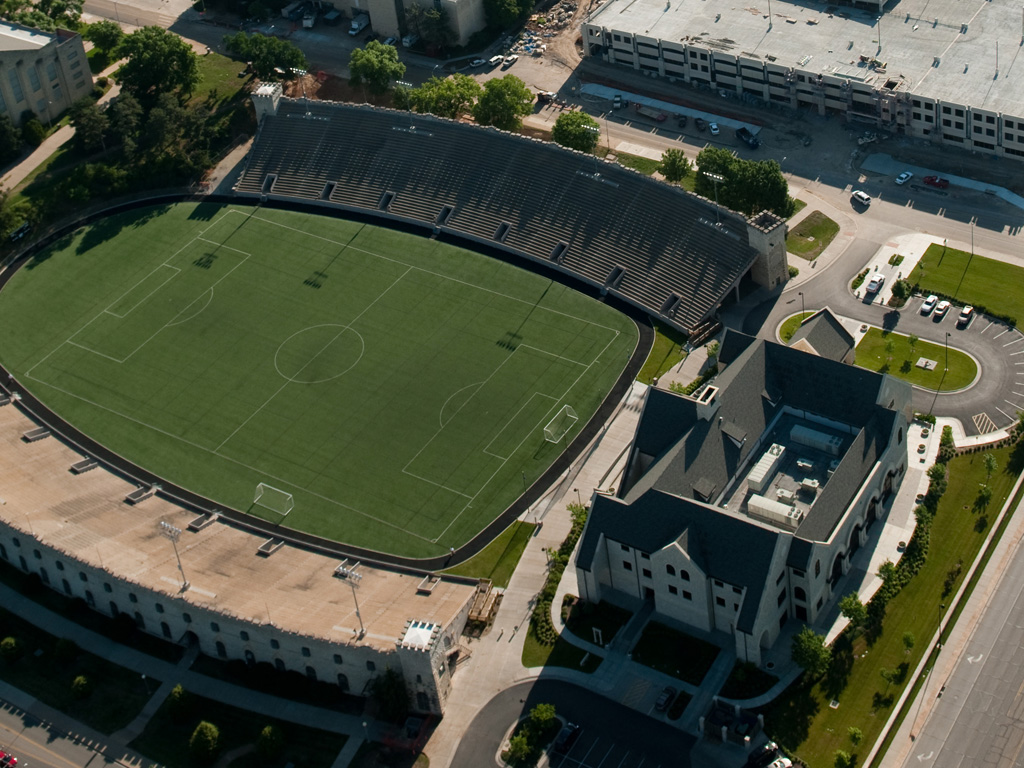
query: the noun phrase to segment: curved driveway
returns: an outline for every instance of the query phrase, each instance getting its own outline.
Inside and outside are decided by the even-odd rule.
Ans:
[[[981,365],[981,376],[971,388],[962,392],[937,395],[915,387],[913,400],[916,411],[959,419],[967,435],[983,433],[1006,427],[1015,420],[1016,411],[1024,408],[1024,334],[980,315],[965,329],[958,328],[953,309],[941,321],[919,314],[921,299],[912,299],[898,312],[883,306],[868,304],[854,296],[848,287],[853,275],[845,265],[867,264],[882,244],[865,239],[856,239],[839,261],[809,280],[755,307],[743,320],[743,332],[774,339],[777,326],[785,317],[801,310],[800,290],[807,310],[828,306],[837,314],[876,326],[916,335],[924,340],[943,345],[948,331],[950,346],[970,353]]]
[[[568,683],[551,680],[540,680],[515,685],[499,693],[484,706],[467,729],[451,764],[451,768],[484,768],[495,765],[495,757],[508,729],[538,703],[553,703],[559,715],[581,726],[580,737],[565,758],[557,757],[550,764],[567,768],[594,768],[601,766],[632,768],[690,768],[690,752],[695,743],[694,737],[616,702],[600,697],[592,691]]]

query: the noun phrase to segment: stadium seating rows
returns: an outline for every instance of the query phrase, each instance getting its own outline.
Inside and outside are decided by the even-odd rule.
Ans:
[[[432,226],[445,205],[453,209],[443,229],[489,243],[505,222],[504,248],[547,262],[561,241],[567,244],[559,260],[560,268],[600,287],[618,266],[625,272],[612,291],[656,316],[673,293],[683,298],[670,321],[687,332],[712,312],[753,262],[757,253],[747,242],[745,221],[735,214],[722,211],[724,228],[714,227],[715,207],[704,200],[621,167],[539,141],[432,117],[344,104],[281,99],[277,114],[265,117],[235,192],[245,197],[266,194],[273,199],[322,200],[327,189],[331,203],[374,212],[390,191],[388,212],[403,219]],[[269,192],[263,187],[269,174],[277,176]]]

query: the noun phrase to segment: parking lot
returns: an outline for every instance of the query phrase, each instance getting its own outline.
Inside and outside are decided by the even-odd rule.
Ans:
[[[551,754],[549,763],[555,768],[655,768],[665,765],[676,765],[676,763],[661,763],[656,755],[628,748],[613,736],[593,728],[584,728],[576,741],[565,755]]]

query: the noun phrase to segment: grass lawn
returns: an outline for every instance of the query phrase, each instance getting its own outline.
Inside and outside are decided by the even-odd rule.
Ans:
[[[238,73],[244,68],[245,64],[218,53],[209,53],[198,57],[199,70],[201,79],[189,101],[191,105],[203,104],[214,109],[230,101],[248,81],[248,77],[238,77]]]
[[[954,349],[949,349],[949,370],[944,373],[946,351],[945,346],[919,340],[911,353],[908,336],[871,328],[857,346],[855,364],[867,369],[892,375],[916,385],[934,390],[953,391],[967,386],[977,377],[977,367],[973,359],[964,353]],[[915,362],[922,357],[936,361],[937,367],[930,371],[916,367]],[[888,356],[884,346],[890,338],[895,344],[891,362],[887,360]]]
[[[807,206],[806,202],[802,200],[794,198],[793,201],[793,211],[789,218],[791,218],[801,211]]]
[[[129,745],[149,758],[170,768],[188,768],[194,765],[189,756],[188,741],[199,722],[204,720],[213,723],[220,731],[220,754],[255,742],[261,730],[268,725],[274,725],[284,734],[285,748],[281,757],[275,760],[274,765],[292,764],[296,768],[330,768],[347,739],[346,736],[281,721],[189,694],[186,714],[176,719],[171,716],[171,707],[166,700],[148,724],[143,733]],[[253,756],[248,764],[256,762]]]
[[[673,328],[655,326],[655,339],[648,357],[640,371],[637,377],[638,381],[645,384],[651,384],[654,378],[659,377],[683,360],[685,356],[683,349],[687,337]]]
[[[546,645],[539,642],[534,635],[532,629],[526,629],[527,633],[522,654],[522,661],[525,667],[559,666],[592,674],[601,664],[603,657],[588,652],[559,637],[554,645]]]
[[[632,650],[632,659],[635,661],[694,685],[699,685],[715,660],[719,652],[718,647],[657,622],[648,622],[640,639]]]
[[[813,211],[788,232],[786,244],[789,252],[812,262],[832,241],[839,231],[839,225],[828,217],[819,211]]]
[[[646,157],[633,155],[626,153],[614,153],[619,164],[638,171],[649,176],[656,172],[661,163],[660,159],[653,159]]]
[[[971,257],[969,252],[944,247],[940,244],[932,244],[910,274],[908,280],[920,286],[919,290],[925,294],[939,293],[957,297],[959,303],[984,306],[988,311],[1016,318],[1024,317],[1024,295],[1019,289],[1024,280],[1024,269],[1018,266],[978,256]]]
[[[765,709],[765,725],[768,735],[813,768],[831,767],[835,749],[851,750],[846,734],[851,725],[861,729],[865,737],[857,751],[863,756],[870,750],[907,681],[906,677],[887,688],[880,670],[914,670],[939,622],[941,604],[950,598],[943,596],[944,583],[950,570],[961,560],[965,569],[974,559],[987,534],[990,520],[1000,510],[1024,464],[1024,447],[992,450],[1000,467],[990,483],[994,493],[986,511],[973,511],[979,483],[985,480],[983,453],[963,455],[950,462],[948,490],[941,500],[932,527],[927,561],[920,571],[888,605],[882,633],[870,643],[863,634],[850,643],[846,638],[837,641],[832,669],[821,681],[809,686],[799,681]],[[918,640],[911,653],[905,653],[902,637],[908,630]],[[833,698],[841,703],[836,710],[827,705]]]
[[[807,312],[799,313],[787,319],[782,325],[779,330],[779,335],[783,343],[788,344],[792,337],[799,328],[804,319],[811,316],[814,312]]]
[[[516,521],[479,553],[465,562],[444,572],[449,574],[479,578],[490,578],[495,586],[503,588],[507,586],[523,552],[536,528],[536,524]]]
[[[143,681],[139,675],[62,641],[7,611],[0,609],[0,637],[15,637],[22,653],[13,661],[0,660],[0,678],[57,710],[105,734],[111,734],[127,725],[137,716],[148,699],[160,684],[158,680]],[[72,689],[72,682],[79,676],[85,676],[92,687],[86,696],[78,696]]]
[[[566,624],[567,628],[577,637],[588,642],[594,642],[594,628],[599,629],[603,637],[603,643],[606,647],[613,639],[619,630],[626,625],[633,615],[630,611],[618,607],[606,602],[602,602],[596,605],[584,602],[577,602],[570,611]]]
[[[8,332],[2,360],[40,399],[89,435],[160,476],[223,504],[277,522],[279,511],[254,504],[255,487],[262,482],[294,496],[287,526],[357,545],[413,557],[440,555],[472,538],[545,471],[589,419],[622,371],[637,341],[637,327],[624,315],[565,286],[507,263],[427,238],[337,218],[278,210],[188,203],[141,209],[99,221],[66,237],[17,273],[0,297],[0,321]],[[561,443],[547,442],[543,429],[570,405],[578,416]]]

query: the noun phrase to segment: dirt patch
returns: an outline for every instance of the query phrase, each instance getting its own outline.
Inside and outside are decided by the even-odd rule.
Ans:
[[[391,92],[381,95],[375,95],[365,88],[351,86],[347,79],[324,73],[310,73],[283,83],[284,93],[287,97],[355,103],[367,103],[380,107],[393,107],[393,98]]]

